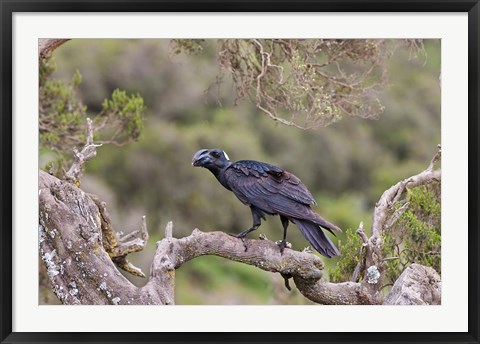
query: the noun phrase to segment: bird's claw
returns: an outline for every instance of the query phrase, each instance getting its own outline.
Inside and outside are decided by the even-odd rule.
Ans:
[[[283,255],[283,252],[285,248],[290,248],[292,247],[291,243],[290,243],[285,240],[280,240],[276,242],[275,243],[279,246],[281,255]]]
[[[243,233],[236,234],[232,233],[229,233],[230,236],[241,239],[245,249],[244,252],[247,252],[248,248],[245,237],[245,236],[241,234]]]

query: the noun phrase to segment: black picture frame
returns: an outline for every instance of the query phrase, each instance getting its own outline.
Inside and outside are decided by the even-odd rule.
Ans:
[[[0,215],[2,226],[0,232],[1,273],[0,288],[0,338],[2,343],[29,343],[48,342],[105,343],[116,342],[127,343],[131,342],[150,343],[243,342],[267,343],[272,342],[317,342],[350,343],[362,342],[409,343],[479,343],[479,246],[479,141],[479,107],[478,103],[479,87],[479,22],[480,6],[478,0],[394,1],[375,0],[359,1],[346,0],[326,1],[315,0],[287,1],[250,0],[222,2],[214,0],[192,1],[171,0],[131,1],[68,1],[46,0],[33,1],[11,0],[0,0],[2,34],[0,43],[1,55],[1,79],[0,168],[0,196],[1,200]],[[468,12],[468,107],[469,185],[468,208],[469,213],[468,272],[468,332],[460,333],[305,333],[137,333],[50,333],[12,332],[12,237],[13,233],[12,212],[12,181],[15,176],[12,165],[12,17],[15,12],[195,12],[399,12]]]

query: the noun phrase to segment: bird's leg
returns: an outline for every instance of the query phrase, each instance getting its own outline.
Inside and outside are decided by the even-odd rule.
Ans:
[[[233,233],[231,233],[228,235],[241,239],[245,249],[245,253],[246,252],[248,248],[245,237],[248,233],[252,231],[257,229],[260,226],[258,225],[254,225],[254,226],[237,234]]]
[[[243,238],[249,233],[257,229],[260,226],[254,224],[252,227],[239,233],[230,233],[231,236],[238,238]]]
[[[287,246],[287,242],[286,239],[287,229],[289,224],[289,220],[288,218],[283,216],[284,215],[280,215],[280,217],[284,230],[283,240],[278,243],[278,244],[280,248],[280,252],[282,255],[284,250]]]
[[[245,248],[245,253],[247,250],[247,246],[245,238],[246,235],[251,232],[257,229],[261,224],[261,218],[265,218],[263,214],[255,208],[252,205],[251,209],[253,221],[253,226],[248,229],[236,234],[231,233],[230,235],[237,238],[240,238]]]

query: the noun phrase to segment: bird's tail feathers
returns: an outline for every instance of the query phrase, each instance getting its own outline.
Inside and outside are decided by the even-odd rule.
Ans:
[[[298,227],[304,236],[311,245],[321,254],[329,258],[340,255],[340,251],[330,240],[319,226],[319,225],[308,220],[292,219],[291,221]]]
[[[335,236],[336,235],[334,231],[336,231],[342,233],[343,231],[337,226],[321,217],[321,216],[315,213],[315,220],[312,221],[327,230]]]

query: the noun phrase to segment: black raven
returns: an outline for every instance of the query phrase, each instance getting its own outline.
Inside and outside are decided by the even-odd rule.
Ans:
[[[340,255],[339,251],[320,228],[321,227],[329,231],[334,235],[333,230],[341,232],[340,228],[324,219],[312,210],[309,206],[317,203],[300,179],[288,172],[276,166],[258,161],[246,160],[231,162],[225,152],[220,149],[203,149],[196,152],[193,157],[192,162],[193,166],[203,167],[211,171],[220,183],[227,189],[233,192],[242,203],[250,207],[253,219],[252,227],[238,234],[232,235],[242,239],[247,250],[244,238],[248,233],[258,228],[261,224],[261,219],[266,220],[265,214],[272,215],[279,215],[284,229],[283,239],[280,243],[280,249],[282,253],[286,245],[286,234],[289,221],[296,225],[310,244],[321,254],[329,258]]]

